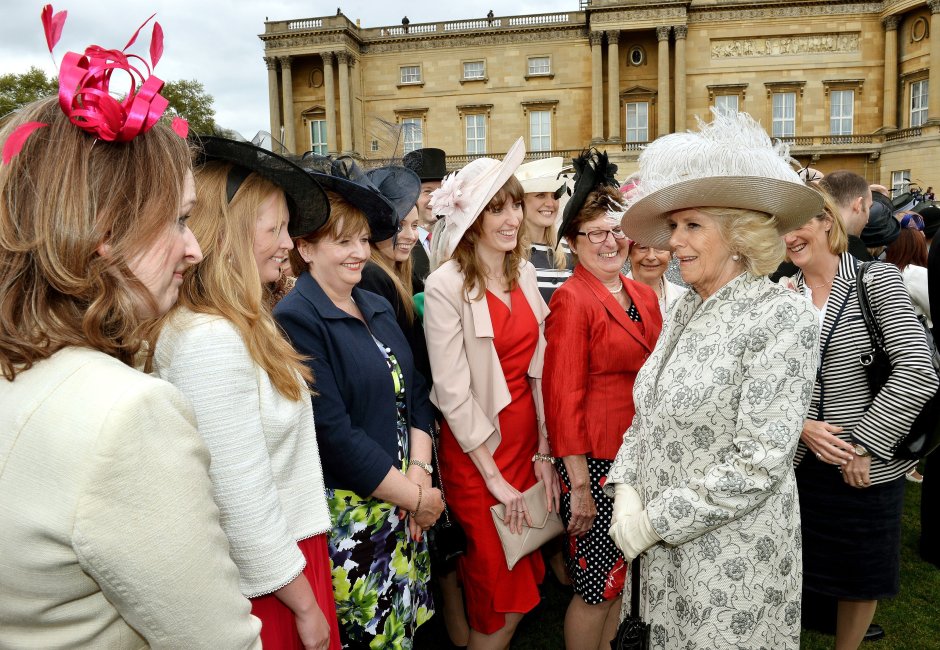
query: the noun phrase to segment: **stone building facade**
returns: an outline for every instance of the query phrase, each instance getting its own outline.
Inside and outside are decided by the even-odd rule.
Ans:
[[[367,163],[399,158],[403,151],[428,145],[446,150],[449,168],[457,168],[479,154],[501,155],[522,134],[531,157],[573,154],[590,143],[609,152],[625,174],[634,169],[641,144],[663,134],[693,127],[695,116],[708,116],[710,108],[747,110],[774,135],[788,142],[800,163],[828,171],[845,167],[886,186],[905,190],[908,182],[940,186],[940,79],[930,80],[930,70],[940,70],[940,0],[827,1],[791,0],[584,0],[571,12],[506,17],[490,16],[450,22],[409,22],[387,27],[363,27],[342,15],[267,22],[262,35],[268,72],[271,129],[292,150],[355,155]]]

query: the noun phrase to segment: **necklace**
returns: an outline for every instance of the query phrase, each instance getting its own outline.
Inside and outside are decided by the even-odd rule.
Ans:
[[[611,294],[615,295],[621,293],[623,289],[623,284],[619,282],[618,281],[618,285],[616,289],[611,289],[607,284],[603,285],[609,290]]]
[[[829,280],[817,285],[809,285],[809,284],[805,282],[806,286],[810,288],[811,289],[817,289],[831,284],[833,280]],[[805,280],[805,275],[804,277],[804,282]]]

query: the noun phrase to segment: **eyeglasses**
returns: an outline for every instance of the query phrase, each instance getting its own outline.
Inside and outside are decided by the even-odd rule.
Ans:
[[[598,244],[604,243],[607,239],[608,235],[612,235],[615,240],[622,240],[627,236],[618,226],[610,230],[596,230],[588,232],[581,231],[577,231],[577,235],[587,237],[591,243]]]
[[[900,224],[902,228],[914,228],[923,232],[925,226],[924,221],[922,216],[916,213],[906,213],[901,219]]]

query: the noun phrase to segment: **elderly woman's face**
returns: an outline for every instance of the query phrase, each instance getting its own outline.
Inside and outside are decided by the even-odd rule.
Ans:
[[[833,225],[831,216],[825,214],[824,216],[811,219],[801,227],[788,233],[784,237],[788,257],[796,266],[803,269],[817,261],[835,256],[829,249],[828,234]]]
[[[638,281],[651,286],[657,285],[668,267],[671,255],[670,251],[657,249],[633,243],[629,253],[632,275]]]
[[[343,235],[338,238],[327,236],[314,243],[303,240],[299,243],[301,255],[307,261],[310,274],[330,294],[346,295],[361,281],[362,270],[370,255],[369,231],[365,229],[349,236]],[[341,223],[338,231],[343,232]]]
[[[695,209],[687,209],[666,216],[671,230],[670,244],[674,255],[679,262],[682,278],[704,299],[710,296],[744,270],[743,263],[732,258],[734,254],[729,248],[722,235],[717,220]]]
[[[626,259],[628,245],[628,241],[620,228],[619,222],[603,215],[581,224],[579,231],[587,234],[579,234],[575,237],[572,248],[577,255],[579,264],[593,275],[603,281],[609,281],[618,275]],[[601,240],[596,244],[592,239]]]

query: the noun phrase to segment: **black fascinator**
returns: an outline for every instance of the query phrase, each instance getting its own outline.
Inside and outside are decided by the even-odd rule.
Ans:
[[[619,188],[619,184],[615,178],[617,166],[609,161],[607,153],[592,148],[583,152],[577,157],[572,160],[574,171],[574,189],[564,209],[563,218],[558,231],[558,241],[561,242],[571,223],[583,207],[589,195],[596,190],[603,187]]]

